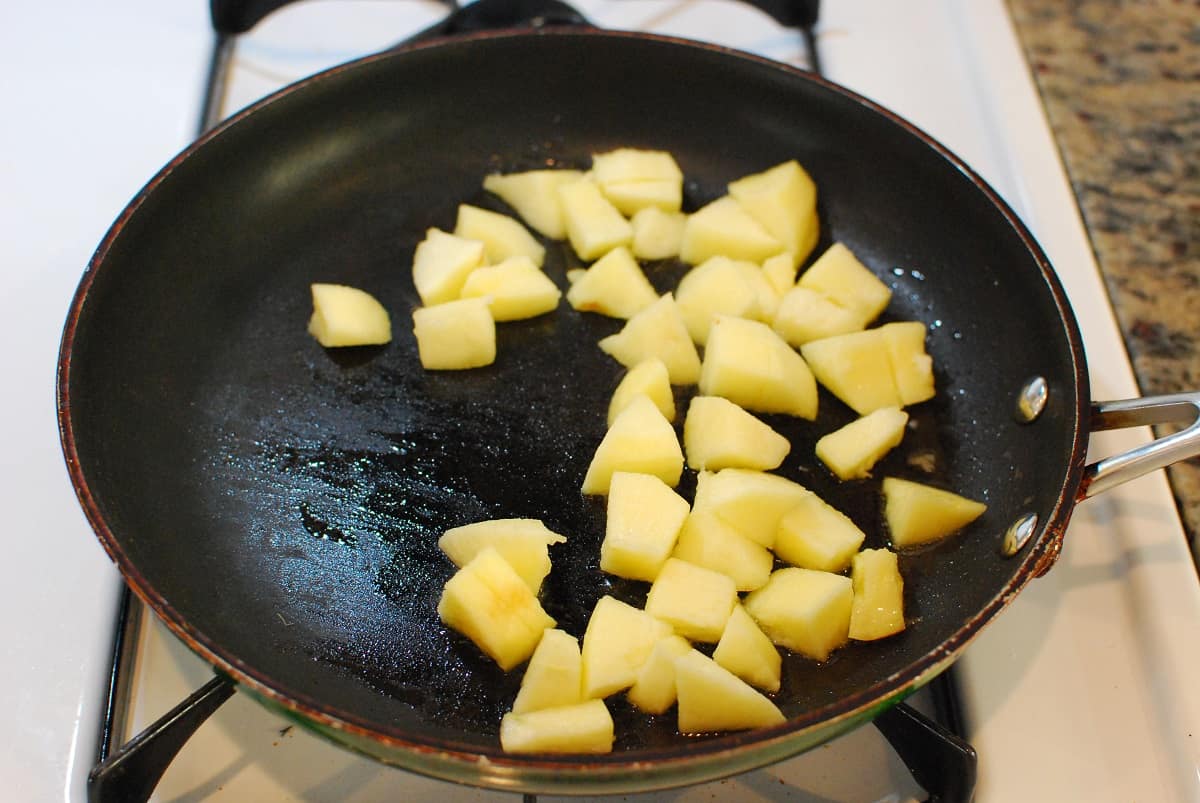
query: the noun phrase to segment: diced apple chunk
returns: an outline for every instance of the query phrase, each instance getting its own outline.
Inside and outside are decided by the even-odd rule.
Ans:
[[[675,213],[681,208],[683,175],[672,155],[664,151],[622,148],[610,152],[593,155],[592,175],[602,193],[623,215],[632,216],[642,209],[656,208]]]
[[[794,266],[806,258],[817,240],[818,228],[816,208],[817,188],[810,176],[794,159],[759,173],[744,177],[728,184],[728,192],[739,204],[791,253]]]
[[[552,280],[526,256],[515,256],[493,266],[478,267],[468,275],[461,291],[462,298],[487,297],[494,321],[510,321],[530,318],[553,311],[557,306],[562,294]]]
[[[477,522],[449,529],[439,538],[438,546],[458,568],[464,566],[487,547],[494,547],[536,594],[551,568],[548,546],[566,541],[563,537],[549,530],[541,521],[534,519],[500,519]]]
[[[630,245],[633,235],[632,226],[602,194],[599,188],[591,180],[584,179],[561,185],[557,190],[568,239],[573,249],[581,259],[589,261],[594,260],[616,247]]]
[[[881,458],[902,441],[909,415],[897,407],[885,407],[859,418],[820,438],[815,445],[816,456],[841,480],[861,479],[869,476],[870,470]]]
[[[809,494],[792,507],[780,520],[774,547],[775,554],[781,559],[798,567],[829,572],[839,572],[845,569],[865,539],[865,533],[846,516],[828,504],[815,494]]]
[[[759,300],[757,292],[747,279],[742,264],[747,264],[756,269],[751,263],[740,263],[723,256],[714,256],[689,271],[680,281],[675,291],[676,302],[692,339],[699,345],[706,344],[715,314],[723,314],[735,317],[754,317],[759,309]]]
[[[725,256],[732,259],[745,260],[758,263],[787,249],[757,221],[747,213],[735,199],[729,196],[723,196],[689,215],[684,227],[680,249],[680,259],[689,264],[699,264],[714,256]]]
[[[612,475],[607,506],[606,530],[600,551],[600,568],[605,572],[629,579],[653,582],[670,556],[689,511],[689,503],[656,476],[618,471]]]
[[[664,363],[658,358],[647,358],[630,369],[615,389],[609,405],[607,422],[610,427],[617,417],[637,395],[644,395],[651,399],[669,422],[674,422],[676,413],[673,391],[670,384],[668,371]]]
[[[813,421],[817,415],[818,399],[816,381],[805,360],[764,323],[717,315],[710,331],[699,380],[699,390],[703,395],[724,397],[746,409],[759,412],[789,414]]]
[[[511,712],[519,714],[543,709],[575,704],[582,701],[582,666],[580,648],[576,638],[561,630],[550,628],[544,632],[526,667],[518,693]]]
[[[385,308],[370,294],[357,288],[343,285],[315,283],[310,288],[313,306],[313,312],[308,325],[308,332],[325,348],[384,344],[391,341],[391,329],[390,318]]]
[[[627,694],[629,701],[642,711],[654,715],[662,714],[676,702],[675,660],[691,650],[691,644],[679,635],[671,635],[658,642],[639,671],[635,682]]]
[[[773,567],[774,558],[769,550],[739,533],[718,516],[710,512],[692,512],[684,523],[675,546],[674,557],[727,575],[733,580],[738,591],[753,591],[766,583]]]
[[[780,689],[782,659],[776,647],[739,603],[734,609],[713,654],[714,661],[751,685],[768,692],[776,692]]]
[[[705,733],[751,729],[779,724],[785,721],[783,714],[773,702],[731,672],[693,648],[675,661],[678,708],[678,730],[682,733]]]
[[[939,540],[956,532],[972,522],[986,511],[986,505],[951,492],[916,482],[889,477],[883,480],[884,515],[890,533],[892,545],[898,549],[911,547]]]
[[[630,221],[633,229],[631,248],[633,255],[639,259],[650,260],[660,260],[678,256],[687,215],[680,212],[668,212],[656,207],[646,207],[634,214]]]
[[[744,469],[728,468],[715,473],[702,471],[698,477],[693,510],[713,513],[745,537],[769,549],[774,546],[780,521],[787,512],[813,493],[808,489],[782,476]]]
[[[506,713],[501,720],[500,739],[502,748],[509,753],[563,753],[602,754],[611,752],[614,738],[614,725],[610,713],[602,700],[588,700],[580,703],[524,713]]]
[[[737,598],[736,586],[731,578],[724,574],[691,564],[677,558],[670,558],[665,562],[647,594],[646,612],[671,625],[678,634],[695,641],[716,643],[719,639]]]
[[[667,368],[671,385],[688,385],[697,383],[701,372],[700,358],[671,292],[666,294],[630,319],[620,331],[599,341],[600,348],[626,367],[632,367],[649,358],[659,358]]]
[[[616,419],[600,443],[588,468],[582,487],[583,494],[608,494],[613,473],[618,471],[637,472],[656,476],[672,487],[678,484],[682,474],[683,462],[682,451],[673,427],[650,399],[644,396],[636,396]]]
[[[858,316],[817,292],[808,288],[795,286],[782,297],[771,326],[789,344],[798,348],[811,341],[859,331],[863,328]]]
[[[903,405],[915,404],[932,398],[935,394],[935,385],[931,358],[925,351],[926,326],[922,323],[913,321],[887,323],[880,327],[886,346],[898,394]]]
[[[517,220],[506,215],[466,204],[459,204],[454,234],[459,237],[483,242],[487,261],[495,265],[513,256],[526,256],[539,268],[545,261],[545,247]]]
[[[815,291],[825,296],[843,308],[851,311],[858,317],[860,329],[872,321],[885,309],[891,298],[891,290],[859,261],[855,255],[843,243],[834,243],[799,278],[797,286]]]
[[[557,194],[557,189],[560,185],[580,180],[583,175],[582,171],[565,169],[542,169],[502,175],[494,174],[486,176],[483,182],[484,189],[495,194],[511,206],[530,227],[547,237],[557,240],[567,237]]]
[[[582,643],[582,693],[585,698],[602,698],[630,687],[636,681],[638,673],[658,642],[672,634],[671,626],[648,613],[608,596],[602,596],[596,604],[591,614]]]
[[[487,547],[463,567],[445,584],[438,606],[439,617],[449,627],[463,634],[506,671],[531,657],[545,629],[554,627],[555,621],[545,612],[527,584],[494,547]]]
[[[481,241],[457,236],[431,227],[425,237],[417,246],[414,253],[412,273],[415,287],[424,305],[430,306],[458,299],[468,275],[485,262],[485,246]]]
[[[764,275],[781,300],[784,295],[794,287],[797,273],[797,264],[800,260],[796,259],[792,252],[784,252],[768,258],[762,262],[761,268]]]
[[[745,597],[744,606],[773,643],[819,661],[825,661],[832,651],[847,642],[853,595],[851,579],[841,575],[800,568],[790,567],[775,571],[766,585]]]
[[[801,346],[801,353],[817,380],[838,398],[860,415],[866,415],[880,408],[902,406],[892,373],[886,343],[878,328],[808,342]]]
[[[853,602],[850,619],[849,638],[857,640],[873,640],[887,637],[903,630],[905,626],[903,610],[903,580],[899,571],[897,554],[885,549],[867,549],[855,555],[852,566]]]
[[[765,423],[735,404],[719,396],[696,396],[691,400],[684,423],[683,442],[688,465],[692,469],[713,471],[730,467],[760,470],[777,468],[791,449],[789,440]]]
[[[489,365],[495,361],[496,353],[495,323],[486,298],[470,298],[414,309],[413,314],[413,329],[417,342],[421,364],[426,370],[461,370]]]
[[[620,246],[611,250],[588,268],[583,275],[573,282],[567,292],[568,303],[576,310],[594,312],[616,318],[628,319],[655,302],[659,296],[628,249]]]

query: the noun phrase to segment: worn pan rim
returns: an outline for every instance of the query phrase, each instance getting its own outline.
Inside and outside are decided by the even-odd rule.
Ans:
[[[517,784],[537,783],[536,791],[550,788],[564,777],[588,777],[595,785],[638,769],[639,781],[622,789],[647,789],[702,779],[684,777],[689,764],[719,765],[705,780],[778,760],[778,754],[755,759],[773,746],[799,742],[825,729],[837,730],[839,724],[868,720],[945,669],[993,617],[1003,609],[1030,580],[1044,572],[1055,561],[1082,479],[1087,447],[1087,409],[1090,393],[1081,334],[1062,286],[1042,249],[1020,219],[988,184],[959,157],[912,123],[873,101],[817,75],[734,49],[663,35],[584,28],[553,28],[534,31],[480,32],[367,56],[300,80],[243,109],[197,139],[163,167],[124,208],[90,259],[70,305],[60,345],[56,397],[60,439],[72,485],[90,526],[130,587],[193,652],[255,695],[295,715],[332,739],[342,732],[417,758],[416,767],[408,761],[389,761],[423,772],[419,756],[438,756],[439,766],[461,766],[465,773],[455,779],[515,789]],[[1019,567],[1008,584],[937,648],[882,681],[833,703],[801,714],[777,726],[661,748],[593,757],[538,755],[527,757],[479,747],[382,727],[302,693],[287,691],[192,626],[133,564],[109,526],[80,461],[72,420],[70,391],[73,351],[80,316],[94,281],[129,219],[181,163],[265,106],[346,72],[422,50],[500,39],[530,40],[539,37],[572,37],[603,40],[630,39],[738,59],[804,79],[883,118],[919,140],[970,181],[1021,240],[1036,263],[1061,319],[1072,359],[1077,401],[1071,417],[1071,449],[1058,500],[1021,556]]]

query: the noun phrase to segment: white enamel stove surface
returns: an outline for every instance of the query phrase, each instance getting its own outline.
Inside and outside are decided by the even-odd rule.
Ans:
[[[0,574],[0,599],[6,619],[0,706],[11,718],[0,754],[0,776],[21,800],[80,800],[95,743],[118,582],[78,512],[59,455],[52,413],[52,369],[61,320],[83,264],[128,197],[188,139],[195,123],[209,42],[203,5],[128,0],[114,4],[26,5],[2,35],[8,75],[26,76],[0,88],[7,104],[40,124],[3,127],[4,220],[2,298],[22,298],[0,321],[17,376],[5,394],[5,424],[11,431],[0,483],[13,539]],[[1159,473],[1082,504],[1072,521],[1063,558],[971,646],[959,664],[980,766],[979,801],[1200,800],[1199,689],[1189,676],[1200,663],[1200,591],[1164,478]],[[1001,0],[914,0],[908,3],[839,0],[825,3],[818,41],[828,76],[894,109],[937,137],[984,175],[1027,221],[1062,276],[1085,333],[1095,398],[1136,396],[1132,374],[1066,180]],[[318,741],[237,695],[198,732],[162,780],[157,801],[510,800],[514,797],[445,784],[380,766]],[[239,43],[225,112],[232,111],[291,80],[388,44],[439,19],[443,10],[430,0],[344,0],[302,3],[270,17]],[[721,783],[650,796],[646,800],[905,800],[921,794],[875,729],[867,727],[797,759]],[[801,39],[753,10],[721,0],[583,0],[578,8],[603,27],[649,30],[715,41],[796,64],[802,57]],[[143,727],[211,677],[209,670],[153,621],[143,628],[131,728]],[[1092,440],[1098,455],[1145,441],[1147,432],[1104,433]]]

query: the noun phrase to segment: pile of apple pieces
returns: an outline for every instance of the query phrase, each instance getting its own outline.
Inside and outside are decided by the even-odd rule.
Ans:
[[[712,732],[770,725],[783,718],[766,693],[779,690],[780,645],[820,661],[849,639],[879,639],[903,629],[903,583],[894,551],[859,550],[866,536],[851,520],[800,485],[771,473],[791,450],[789,442],[748,410],[816,419],[817,380],[861,417],[818,441],[816,454],[841,480],[865,477],[879,459],[902,440],[908,420],[902,407],[932,398],[935,386],[922,323],[900,322],[867,329],[890,302],[890,291],[842,244],[834,244],[796,280],[796,272],[817,239],[814,185],[794,160],[729,184],[729,194],[689,216],[680,212],[682,177],[668,153],[623,150],[596,156],[591,173],[552,170],[490,177],[484,182],[544,235],[565,236],[582,259],[597,259],[587,270],[569,271],[568,302],[576,309],[629,320],[622,330],[599,346],[629,368],[608,406],[609,429],[584,477],[583,493],[610,495],[600,568],[619,576],[651,583],[644,611],[605,596],[592,612],[581,649],[571,635],[549,628],[539,641],[533,631],[547,619],[533,593],[522,595],[526,628],[518,655],[531,656],[516,704],[502,722],[501,743],[509,751],[603,752],[612,749],[612,722],[599,699],[625,690],[633,704],[656,715],[677,704],[680,733]],[[929,486],[887,477],[882,483],[888,529],[896,549],[928,542],[956,531],[982,513],[984,505]],[[637,260],[674,257],[695,265],[673,292],[658,296]],[[699,384],[684,421],[682,450],[676,435],[673,385]],[[682,475],[685,450],[689,467],[700,472],[693,506],[672,490]],[[449,619],[447,623],[468,635],[481,629]],[[711,659],[688,642],[716,644]]]

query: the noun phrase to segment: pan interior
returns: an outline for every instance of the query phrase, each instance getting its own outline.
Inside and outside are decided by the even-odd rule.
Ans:
[[[411,330],[411,254],[429,226],[451,230],[460,201],[507,211],[479,187],[487,172],[588,164],[591,153],[622,146],[669,149],[684,169],[689,210],[720,195],[727,181],[796,157],[818,183],[823,241],[847,243],[895,292],[885,320],[924,320],[939,382],[938,399],[910,409],[915,427],[876,473],[926,479],[989,503],[989,512],[962,537],[903,560],[909,628],[897,638],[843,648],[825,665],[787,656],[779,704],[790,716],[812,722],[863,696],[894,689],[942,645],[970,629],[1024,565],[998,557],[999,535],[1021,512],[1053,513],[1074,459],[1079,386],[1070,325],[1032,246],[964,173],[916,136],[852,98],[794,72],[725,53],[636,37],[564,34],[480,38],[369,60],[286,92],[197,147],[152,185],[103,247],[80,298],[65,387],[70,433],[102,539],[138,588],[211,659],[301,705],[406,740],[494,753],[499,722],[519,685],[520,671],[504,674],[436,619],[437,596],[453,568],[434,543],[444,528],[490,517],[536,517],[569,539],[557,548],[542,599],[561,627],[581,637],[592,605],[606,592],[641,605],[647,586],[603,576],[597,568],[605,502],[579,495],[579,483],[605,428],[605,406],[623,370],[594,345],[620,323],[563,306],[550,316],[499,326],[497,362],[482,370],[442,373],[421,371]],[[817,424],[767,416],[795,445],[780,471],[818,492],[868,532],[867,546],[885,546],[876,481],[837,483],[811,456],[816,438],[853,418],[849,410],[823,391]],[[394,341],[385,347],[324,351],[306,332],[311,282],[350,283],[374,294],[392,312]],[[677,748],[672,716],[645,718],[614,697],[618,752]],[[1018,425],[1010,412],[1017,387],[1035,373],[1051,382],[1051,407],[1034,426]],[[550,244],[546,270],[561,288],[576,260],[562,245]],[[683,270],[665,263],[647,269],[660,290],[670,289]],[[690,498],[695,476],[687,471],[680,491]]]

